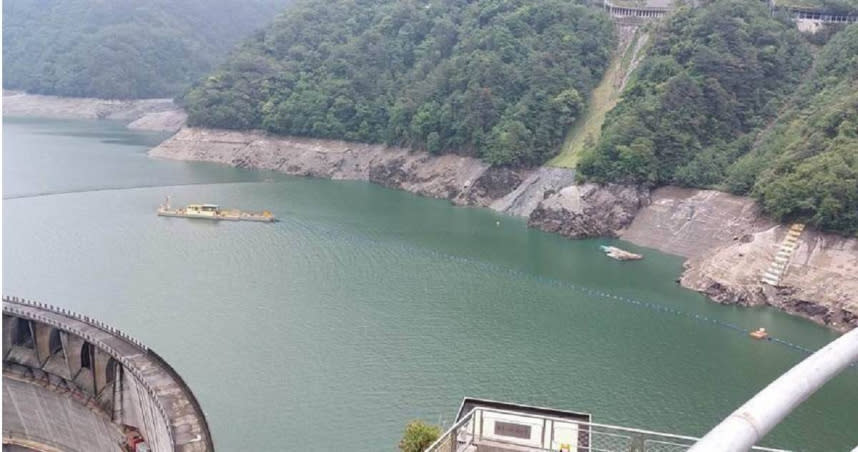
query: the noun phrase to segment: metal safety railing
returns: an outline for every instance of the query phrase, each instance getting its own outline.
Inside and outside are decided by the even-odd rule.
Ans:
[[[440,438],[427,448],[425,452],[470,452],[479,450],[481,445],[496,450],[502,450],[507,446],[509,450],[538,452],[559,451],[565,445],[570,452],[686,452],[699,440],[697,438],[624,427],[509,411],[479,407],[472,410],[443,434]],[[484,432],[483,420],[493,415],[517,419],[530,419],[534,425],[561,425],[567,428],[572,425],[577,432],[575,440],[572,444],[566,445],[544,440],[554,435],[549,431],[544,430],[537,433],[536,444],[529,444],[521,438],[509,438]],[[785,452],[779,449],[753,447],[753,451]]]
[[[858,329],[853,329],[811,355],[774,381],[725,419],[702,438],[693,448],[693,452],[727,452],[744,451],[761,439],[806,399],[826,383],[854,363],[858,362]]]

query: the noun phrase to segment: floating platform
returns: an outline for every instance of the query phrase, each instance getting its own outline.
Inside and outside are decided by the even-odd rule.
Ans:
[[[169,200],[163,205],[159,206],[157,212],[157,216],[175,217],[210,220],[217,221],[243,221],[266,222],[275,222],[278,220],[269,211],[257,212],[247,212],[235,209],[221,209],[217,204],[190,204],[183,208],[170,208]]]
[[[623,261],[632,260],[638,260],[643,259],[643,255],[629,252],[616,247],[610,246],[601,246],[600,248],[605,252],[607,256],[617,260]]]

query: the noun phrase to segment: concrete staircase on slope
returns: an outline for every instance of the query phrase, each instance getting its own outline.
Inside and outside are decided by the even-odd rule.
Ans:
[[[791,258],[795,250],[798,246],[798,240],[806,225],[796,223],[791,226],[782,242],[778,251],[768,269],[763,274],[761,281],[766,284],[774,286],[778,286],[782,277],[785,273]]]

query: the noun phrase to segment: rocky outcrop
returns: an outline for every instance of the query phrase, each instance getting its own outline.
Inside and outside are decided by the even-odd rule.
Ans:
[[[363,180],[429,197],[448,199],[459,205],[487,206],[516,188],[531,171],[493,168],[475,158],[449,154],[436,156],[421,152],[411,152],[402,148],[331,140],[273,136],[257,131],[252,132],[185,128],[149,152],[153,157],[214,162],[239,167],[274,170],[288,174],[336,179]]]
[[[580,185],[571,185],[548,195],[530,215],[528,225],[550,232],[554,232],[572,238],[597,237],[601,236],[616,237],[624,228],[630,224],[639,210],[650,203],[648,190],[640,187],[613,184],[601,185],[588,183]]]
[[[812,231],[805,231],[799,239],[799,244],[777,288],[760,282],[763,272],[767,269],[788,229],[784,226],[775,225],[767,229],[745,235],[730,243],[717,247],[690,259],[685,264],[685,270],[680,281],[683,286],[705,293],[716,302],[749,306],[766,304],[839,330],[846,330],[858,326],[858,240]]]
[[[761,283],[761,276],[771,263],[788,228],[766,218],[752,199],[710,190],[700,190],[665,187],[651,192],[651,203],[640,211],[628,228],[621,232],[620,237],[633,243],[688,258],[680,283],[685,287],[702,292],[716,302],[746,306],[769,305],[843,331],[858,324],[858,240],[807,230],[800,237],[798,246],[778,287]]]
[[[704,293],[715,302],[748,306],[768,305],[839,330],[847,330],[858,326],[858,240],[807,230],[800,237],[799,244],[778,287],[761,283],[761,277],[773,260],[788,229],[766,217],[754,200],[717,191],[666,187],[651,191],[632,186],[583,184],[566,186],[555,192],[545,191],[546,196],[530,214],[528,225],[574,238],[606,236],[617,237],[636,244],[687,258],[680,281],[683,286]],[[508,197],[529,188],[526,181]]]
[[[177,109],[167,111],[148,113],[141,117],[129,123],[127,127],[134,130],[166,131],[173,132],[178,131],[185,123],[187,119],[187,115],[183,110]]]
[[[52,96],[34,95],[13,91],[3,91],[3,116],[56,118],[61,119],[104,119],[130,122],[132,128],[147,130],[176,131],[183,125],[186,118],[185,113],[169,99],[112,100],[88,98],[73,98]]]
[[[512,191],[501,197],[491,204],[491,208],[497,211],[512,215],[528,217],[545,198],[562,189],[575,183],[575,172],[571,169],[547,167],[540,167],[533,171]]]

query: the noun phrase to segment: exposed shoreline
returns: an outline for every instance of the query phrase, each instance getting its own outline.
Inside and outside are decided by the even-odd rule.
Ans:
[[[771,262],[788,228],[764,217],[753,200],[715,191],[666,187],[651,191],[638,187],[615,185],[574,184],[574,170],[546,167],[531,169],[492,168],[478,159],[450,154],[437,156],[393,147],[339,141],[268,135],[262,132],[185,128],[150,151],[151,157],[181,160],[214,162],[237,167],[272,170],[292,175],[367,181],[429,197],[448,199],[456,205],[488,207],[496,211],[528,218],[529,226],[575,238],[608,236],[687,258],[679,282],[685,287],[705,294],[715,302],[745,306],[768,305],[843,332],[858,325],[858,240],[815,231],[804,232],[788,269],[777,288],[761,283],[760,276]]]
[[[129,129],[176,132],[184,125],[187,116],[183,110],[174,103],[172,99],[151,99],[117,100],[86,98],[74,98],[28,94],[23,92],[3,90],[3,115],[7,116],[67,119],[104,119],[125,121]]]
[[[770,264],[788,228],[764,217],[753,200],[710,190],[698,190],[667,187],[651,191],[633,186],[575,184],[574,170],[549,167],[529,169],[492,168],[476,158],[447,154],[438,156],[391,147],[341,141],[275,136],[258,131],[237,131],[183,128],[187,115],[169,99],[113,100],[32,95],[13,91],[3,91],[3,116],[43,117],[67,119],[106,119],[126,121],[131,129],[178,132],[149,152],[152,157],[220,163],[237,167],[273,170],[288,174],[335,179],[362,180],[426,196],[447,199],[457,205],[487,207],[503,213],[527,218],[529,226],[573,238],[614,237],[688,259],[678,280],[684,287],[706,294],[714,302],[747,306],[768,305],[843,332],[858,325],[858,239],[806,230],[778,288],[761,283],[760,276]]]

